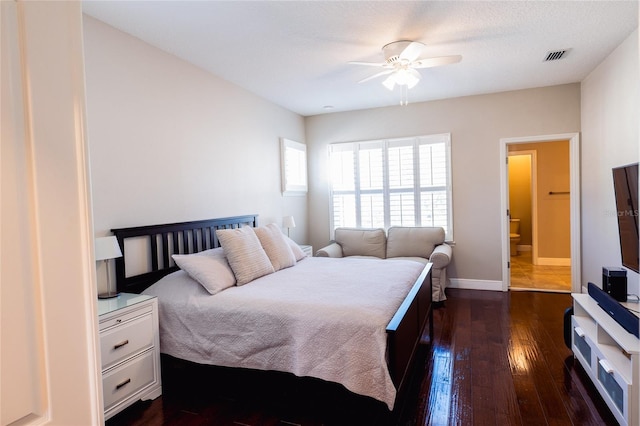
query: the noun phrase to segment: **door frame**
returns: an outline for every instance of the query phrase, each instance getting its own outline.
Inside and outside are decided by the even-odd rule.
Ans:
[[[552,142],[560,140],[568,140],[570,149],[569,171],[570,177],[570,193],[571,275],[571,292],[576,293],[581,292],[581,267],[580,244],[581,240],[580,207],[580,152],[579,148],[580,142],[579,133],[570,133],[523,137],[507,138],[500,138],[500,177],[501,199],[501,217],[508,219],[501,221],[502,237],[502,283],[503,291],[508,291],[510,286],[509,223],[507,214],[508,206],[508,192],[509,188],[507,164],[508,150],[507,146],[513,144]]]

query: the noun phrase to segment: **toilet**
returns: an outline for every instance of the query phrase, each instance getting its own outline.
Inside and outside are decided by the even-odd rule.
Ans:
[[[514,218],[510,218],[510,255],[515,256],[519,254],[517,246],[520,241],[520,219]]]

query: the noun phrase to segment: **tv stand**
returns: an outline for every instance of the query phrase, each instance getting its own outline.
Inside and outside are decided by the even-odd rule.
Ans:
[[[640,394],[638,389],[640,385],[640,340],[622,327],[602,309],[590,295],[574,293],[573,298],[574,311],[572,319],[572,351],[593,382],[596,388],[620,424],[630,426],[640,424],[639,409]]]

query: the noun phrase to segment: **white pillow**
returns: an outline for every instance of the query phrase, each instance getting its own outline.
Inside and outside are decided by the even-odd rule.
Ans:
[[[265,226],[259,227],[254,229],[255,232],[273,267],[275,271],[293,266],[296,264],[296,259],[292,250],[278,226],[272,223]]]
[[[227,288],[232,287],[237,282],[233,272],[228,263],[222,248],[216,248],[189,255],[182,255],[176,254],[172,256],[176,264],[190,276],[204,287],[209,293],[213,295]]]
[[[253,229],[253,228],[246,226],[234,229],[220,229],[216,230],[216,234],[225,252],[227,259],[236,278],[237,284],[240,286],[260,277],[274,272],[274,269],[269,259]]]
[[[303,259],[307,256],[306,254],[298,244],[287,236],[283,235],[285,239],[288,243],[293,253],[296,260],[297,261],[299,261]]]

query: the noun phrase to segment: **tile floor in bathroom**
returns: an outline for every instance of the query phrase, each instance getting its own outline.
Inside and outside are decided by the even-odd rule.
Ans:
[[[520,289],[562,292],[571,292],[571,268],[567,266],[541,266],[532,264],[532,253],[529,251],[524,251],[517,255],[511,257],[511,280],[510,285],[513,290]]]

